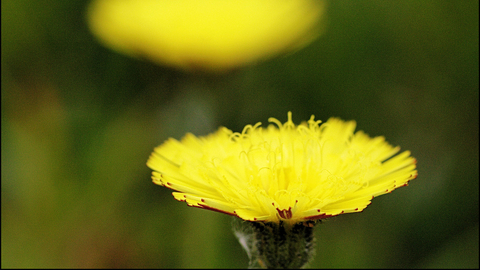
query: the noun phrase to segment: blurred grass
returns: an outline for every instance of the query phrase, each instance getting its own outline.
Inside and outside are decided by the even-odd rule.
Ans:
[[[2,117],[2,268],[32,268],[76,267],[87,268],[241,268],[247,266],[247,258],[230,229],[230,217],[217,213],[190,208],[172,199],[170,190],[151,184],[150,171],[145,164],[153,148],[169,137],[179,138],[188,131],[201,135],[214,131],[220,124],[239,132],[245,125],[267,120],[271,116],[286,121],[286,112],[291,110],[296,123],[314,114],[322,121],[333,115],[356,120],[359,128],[373,136],[385,135],[388,141],[411,151],[418,161],[419,177],[407,187],[376,199],[362,214],[344,215],[327,221],[317,227],[317,255],[311,267],[345,268],[478,268],[478,207],[479,203],[478,144],[478,1],[330,1],[327,33],[302,51],[221,76],[190,75],[122,56],[101,47],[87,30],[84,17],[86,1],[19,1],[2,1],[1,107]]]

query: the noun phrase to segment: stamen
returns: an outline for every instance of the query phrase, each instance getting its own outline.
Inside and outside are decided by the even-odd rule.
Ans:
[[[291,219],[293,215],[291,209],[291,208],[290,206],[288,210],[285,209],[281,210],[277,208],[276,209],[279,215],[282,219]]]

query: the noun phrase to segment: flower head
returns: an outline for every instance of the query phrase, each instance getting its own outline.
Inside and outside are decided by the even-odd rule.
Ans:
[[[106,46],[128,55],[148,58],[156,62],[189,70],[198,69],[216,71],[228,70],[302,47],[318,36],[319,21],[323,15],[325,0],[151,0],[94,0],[89,8],[88,19],[91,30]]]
[[[247,125],[241,133],[236,133],[222,126],[217,132],[204,137],[197,137],[189,133],[180,141],[171,138],[155,149],[146,164],[153,170],[152,177],[154,183],[174,190],[173,195],[175,199],[186,202],[190,206],[222,212],[250,221],[297,223],[325,218],[345,213],[360,212],[369,205],[374,197],[388,193],[399,187],[406,186],[408,182],[417,177],[416,162],[408,150],[397,155],[400,149],[387,143],[383,137],[371,138],[362,131],[354,132],[356,123],[333,118],[322,124],[312,116],[308,121],[296,126],[293,122],[289,111],[287,122],[283,124],[276,119],[270,117],[268,127],[262,128],[258,122],[255,126]]]

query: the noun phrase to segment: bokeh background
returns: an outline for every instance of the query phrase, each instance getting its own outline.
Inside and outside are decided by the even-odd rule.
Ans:
[[[479,268],[479,109],[479,31],[478,1],[417,1],[337,0],[329,2],[325,33],[311,45],[297,52],[221,75],[190,74],[120,55],[101,46],[90,33],[85,21],[86,0],[59,1],[8,0],[1,2],[1,217],[1,267],[69,268],[240,268],[248,266],[248,258],[231,231],[231,217],[214,212],[192,208],[174,200],[170,191],[151,182],[151,171],[145,164],[153,148],[169,137],[180,139],[187,131],[203,136],[222,125],[239,132],[246,124],[265,123],[270,116],[285,122],[290,109],[296,124],[313,114],[323,121],[332,116],[357,120],[358,128],[373,136],[384,135],[390,143],[412,151],[418,162],[419,177],[406,187],[375,199],[363,213],[345,215],[327,220],[316,228],[317,254],[310,266],[316,268]]]

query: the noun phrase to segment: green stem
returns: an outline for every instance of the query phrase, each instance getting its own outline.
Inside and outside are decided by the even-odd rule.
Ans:
[[[246,251],[250,261],[249,268],[273,268],[288,269],[305,267],[313,257],[315,250],[314,223],[299,223],[292,225],[283,222],[277,223],[249,222],[235,217],[233,223],[234,232],[240,242]]]

